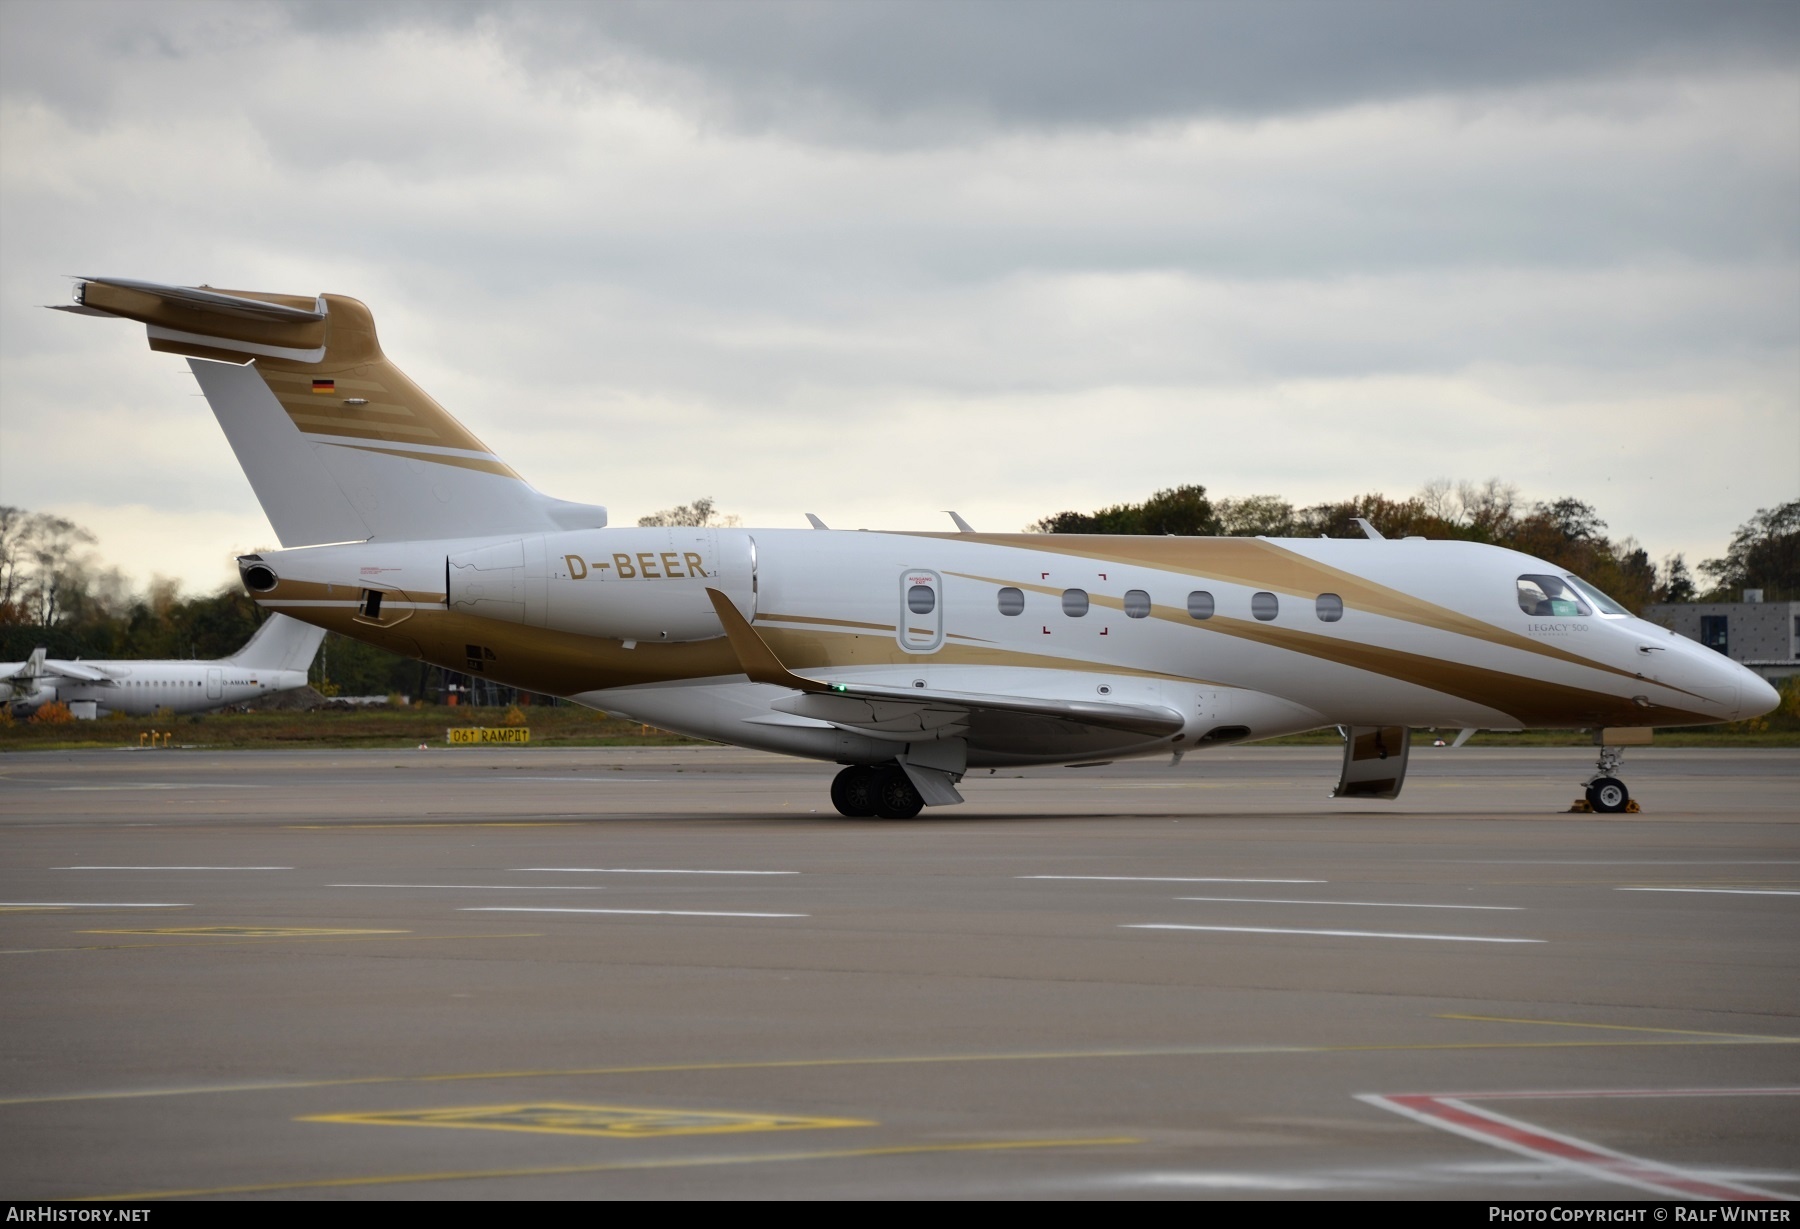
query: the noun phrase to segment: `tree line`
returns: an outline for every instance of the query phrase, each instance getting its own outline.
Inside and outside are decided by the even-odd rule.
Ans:
[[[1122,503],[1087,513],[1064,511],[1028,526],[1033,532],[1358,538],[1363,517],[1386,537],[1422,536],[1484,542],[1520,550],[1581,576],[1635,611],[1655,601],[1737,600],[1745,588],[1761,588],[1769,601],[1800,600],[1800,499],[1757,512],[1736,530],[1723,555],[1697,564],[1698,581],[1678,554],[1654,563],[1634,538],[1611,538],[1593,506],[1574,498],[1525,503],[1512,485],[1492,481],[1482,484],[1437,482],[1404,500],[1376,494],[1301,507],[1272,495],[1212,499],[1198,483],[1159,491],[1140,503]],[[93,533],[65,518],[0,505],[0,661],[21,661],[38,645],[63,658],[217,658],[240,649],[266,616],[235,583],[207,595],[183,596],[176,582],[159,577],[139,592],[121,571],[96,559]],[[332,632],[312,668],[313,683],[329,693],[437,696],[446,681],[441,670]],[[706,498],[643,519],[646,524],[733,524]]]

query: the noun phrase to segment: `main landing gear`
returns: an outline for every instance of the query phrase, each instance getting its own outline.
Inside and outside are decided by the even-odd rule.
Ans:
[[[1593,812],[1611,814],[1615,813],[1636,812],[1639,808],[1630,798],[1626,785],[1617,776],[1622,760],[1622,752],[1618,747],[1603,746],[1600,751],[1595,774],[1586,784],[1585,797],[1587,808]]]
[[[839,812],[848,817],[862,818],[907,819],[916,816],[924,806],[923,798],[898,763],[877,766],[853,765],[844,769],[834,778],[831,788],[831,800]]]

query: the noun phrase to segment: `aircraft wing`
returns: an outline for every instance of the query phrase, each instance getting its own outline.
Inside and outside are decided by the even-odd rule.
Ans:
[[[946,737],[958,734],[974,720],[986,717],[1035,718],[1126,732],[1152,738],[1173,735],[1185,726],[1182,714],[1164,707],[836,683],[805,677],[788,670],[725,595],[716,590],[707,590],[741,666],[751,680],[791,688],[804,694],[774,704],[778,710],[884,736]]]

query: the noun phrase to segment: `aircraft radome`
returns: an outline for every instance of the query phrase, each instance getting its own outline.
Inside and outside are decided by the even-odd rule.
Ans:
[[[962,800],[956,786],[969,769],[1182,753],[1335,725],[1346,733],[1337,797],[1395,798],[1405,780],[1410,728],[1593,728],[1602,747],[1587,797],[1602,812],[1631,805],[1617,774],[1621,744],[1646,741],[1651,727],[1725,722],[1769,711],[1778,696],[1761,678],[1717,653],[1636,618],[1582,580],[1523,553],[1455,540],[1360,540],[987,534],[849,531],[717,528],[608,528],[605,509],[540,494],[383,356],[369,309],[355,299],[169,286],[87,277],[66,310],[143,322],[152,349],[185,356],[284,549],[240,558],[242,582],[263,607],[409,655],[698,737],[843,764],[830,793],[841,813],[901,817]]]
[[[116,713],[147,716],[160,709],[179,714],[200,712],[306,686],[309,666],[326,630],[276,613],[266,620],[238,652],[217,660],[65,660],[49,658],[42,647],[23,662],[0,664],[0,703],[9,704],[16,715],[29,715],[53,700],[66,704],[77,717],[91,718]]]

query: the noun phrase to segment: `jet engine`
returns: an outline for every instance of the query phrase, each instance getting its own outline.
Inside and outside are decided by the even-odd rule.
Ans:
[[[446,558],[447,606],[481,617],[585,635],[633,641],[669,642],[711,639],[724,633],[706,589],[722,590],[748,619],[755,618],[755,542],[746,532],[692,527],[584,530],[528,537],[452,554]]]

